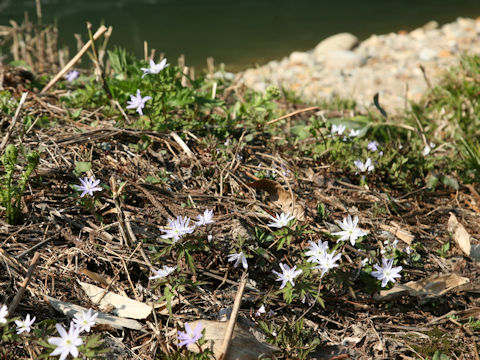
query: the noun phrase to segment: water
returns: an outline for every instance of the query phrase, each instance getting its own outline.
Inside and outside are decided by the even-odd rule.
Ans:
[[[73,34],[78,33],[87,39],[85,21],[91,21],[95,28],[102,23],[114,26],[110,43],[125,47],[139,57],[143,57],[143,41],[147,39],[149,46],[165,53],[169,61],[174,61],[181,54],[185,54],[188,65],[204,68],[206,58],[213,55],[216,63],[224,62],[229,70],[236,70],[261,64],[273,59],[279,59],[293,51],[311,49],[322,39],[332,34],[348,31],[363,39],[374,33],[378,34],[401,30],[411,30],[431,20],[436,20],[441,24],[455,20],[458,16],[469,17],[480,17],[480,0],[294,0],[140,0],[41,0],[45,24],[56,20],[59,26],[61,42],[76,50]],[[29,12],[31,20],[35,19],[35,0],[0,0],[0,24],[7,24],[11,18],[21,23],[25,11]]]

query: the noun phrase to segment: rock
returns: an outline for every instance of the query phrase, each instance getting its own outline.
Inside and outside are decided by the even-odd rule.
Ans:
[[[325,39],[318,44],[313,51],[313,55],[314,59],[322,56],[328,53],[333,51],[344,50],[350,50],[354,48],[359,42],[357,37],[352,34],[348,33],[340,33],[329,37]]]
[[[439,23],[436,21],[433,20],[426,23],[426,24],[422,26],[422,29],[426,31],[437,29],[439,27]]]
[[[364,66],[367,60],[366,57],[351,51],[341,50],[337,50],[339,51],[334,51],[330,52],[323,57],[323,62],[324,66],[329,68],[336,69],[344,69]]]
[[[437,58],[438,56],[438,52],[430,48],[425,48],[423,49],[422,49],[419,55],[420,60],[425,61],[431,61]]]
[[[283,87],[309,100],[331,100],[337,96],[354,100],[360,110],[373,108],[372,99],[375,93],[381,92],[380,102],[389,114],[409,106],[409,100],[419,100],[428,89],[423,73],[418,64],[422,64],[432,85],[436,85],[445,71],[458,64],[460,58],[457,54],[466,53],[480,55],[480,18],[476,20],[460,18],[439,28],[437,23],[431,22],[418,29],[408,33],[393,33],[371,36],[355,47],[359,40],[354,36],[347,33],[338,34],[321,41],[314,50],[307,52],[294,52],[287,57],[257,68],[247,70],[237,77],[246,85],[262,92],[271,84]]]
[[[290,54],[289,59],[291,63],[297,63],[310,65],[313,62],[311,57],[309,53],[303,52],[295,51]]]

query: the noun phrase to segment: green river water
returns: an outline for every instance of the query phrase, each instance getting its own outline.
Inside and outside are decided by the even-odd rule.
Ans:
[[[222,62],[232,71],[261,64],[273,59],[279,59],[293,51],[311,49],[324,38],[335,33],[348,31],[363,39],[371,34],[413,29],[431,20],[437,20],[440,24],[452,21],[459,17],[480,17],[480,0],[338,0],[334,1],[316,0],[236,0],[41,0],[45,23],[55,21],[59,24],[61,42],[75,48],[74,33],[79,33],[86,39],[86,20],[97,26],[102,23],[114,26],[111,43],[125,47],[139,57],[143,57],[143,41],[147,40],[150,46],[165,54],[173,63],[180,54],[185,54],[188,65],[204,68],[207,56],[214,56],[216,63]],[[30,19],[36,21],[34,0],[0,0],[0,24],[7,24],[11,18],[21,23],[25,12],[29,13]]]

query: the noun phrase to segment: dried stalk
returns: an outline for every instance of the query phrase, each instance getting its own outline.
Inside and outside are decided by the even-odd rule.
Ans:
[[[12,301],[9,307],[8,312],[8,316],[12,315],[16,309],[31,279],[33,273],[37,265],[40,255],[40,253],[36,252],[32,260],[29,268],[28,269],[26,276],[24,280],[20,285],[20,287],[16,295]]]
[[[68,63],[42,90],[41,93],[45,93],[61,78],[72,68],[88,49],[92,44],[92,40],[89,40],[82,48]],[[93,36],[93,40],[97,40],[101,36],[107,31],[106,27],[102,25]]]
[[[227,354],[233,333],[234,328],[240,307],[242,298],[246,283],[248,274],[247,272],[244,272],[240,280],[239,286],[237,292],[235,300],[228,324],[227,328],[219,355],[218,359],[223,360]]]

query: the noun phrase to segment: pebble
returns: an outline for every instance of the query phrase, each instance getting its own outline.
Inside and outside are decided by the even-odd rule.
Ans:
[[[380,92],[380,104],[389,112],[395,112],[409,107],[409,101],[419,101],[428,88],[422,66],[429,81],[434,85],[441,79],[443,74],[453,66],[458,65],[462,54],[480,54],[480,19],[459,18],[454,22],[439,26],[437,22],[432,21],[410,32],[401,31],[382,35],[373,35],[361,42],[352,34],[342,33],[324,39],[312,50],[305,52],[296,51],[281,60],[272,61],[265,65],[236,74],[238,81],[256,90],[263,92],[271,84],[295,91],[310,101],[327,100],[337,97],[355,100],[360,109],[371,110],[373,106],[373,96]]]

